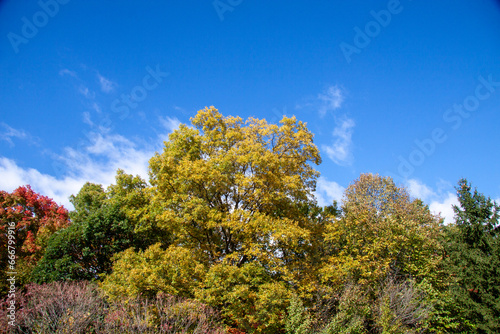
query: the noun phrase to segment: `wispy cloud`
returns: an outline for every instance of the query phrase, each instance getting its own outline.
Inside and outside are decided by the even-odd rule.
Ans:
[[[328,87],[324,90],[318,94],[304,98],[299,102],[295,103],[295,109],[299,109],[310,110],[316,112],[318,112],[321,117],[325,116],[328,113],[333,113],[338,109],[342,108],[345,97],[345,90],[338,85],[334,85]]]
[[[315,195],[319,206],[323,206],[330,205],[335,201],[340,204],[342,199],[345,188],[337,183],[333,181],[329,181],[324,177],[318,177]]]
[[[78,92],[86,98],[90,100],[93,100],[95,97],[95,92],[94,92],[87,87],[88,86],[81,85],[78,90]]]
[[[320,116],[324,115],[328,112],[332,112],[342,107],[342,103],[344,102],[344,93],[338,85],[334,85],[336,86],[331,86],[326,89],[323,93],[318,94],[318,100],[320,101],[319,112]]]
[[[95,131],[87,134],[87,142],[76,149],[72,147],[66,147],[61,154],[52,154],[53,162],[60,170],[61,176],[57,177],[39,171],[35,169],[20,166],[13,160],[0,156],[0,189],[10,191],[22,185],[30,184],[34,190],[50,197],[72,210],[72,206],[69,200],[69,196],[78,192],[86,181],[101,184],[105,187],[115,182],[116,169],[122,169],[127,173],[140,176],[148,180],[148,161],[161,147],[165,135],[164,130],[153,143],[135,142],[120,135],[102,131]],[[175,125],[175,119],[170,119],[171,126]]]
[[[78,78],[78,77],[75,71],[72,71],[68,69],[63,69],[59,71],[59,75],[61,76],[68,75],[74,78]]]
[[[15,145],[12,139],[15,138],[20,139],[24,139],[28,138],[28,134],[23,130],[21,130],[15,129],[5,123],[1,122],[0,123],[1,130],[0,133],[0,139],[6,141],[11,147],[15,146]]]
[[[166,132],[165,132],[159,136],[162,141],[167,141],[168,139],[169,134],[178,129],[180,124],[181,124],[180,120],[178,118],[174,117],[164,116],[166,117],[159,117],[159,121],[161,125]]]
[[[113,91],[117,85],[117,84],[101,75],[100,73],[97,73],[97,76],[99,81],[100,87],[102,92],[107,93],[109,93]]]
[[[336,122],[337,124],[332,134],[334,138],[332,145],[324,145],[323,148],[330,159],[337,164],[341,166],[346,166],[351,165],[353,161],[352,148],[352,139],[353,129],[355,125],[355,120],[345,117],[340,120]]]

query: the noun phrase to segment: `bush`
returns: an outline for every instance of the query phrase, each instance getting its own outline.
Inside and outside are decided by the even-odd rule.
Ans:
[[[361,286],[348,283],[345,288],[340,298],[337,312],[330,321],[326,327],[321,330],[320,334],[332,334],[337,333],[356,334],[367,333],[366,326],[367,320],[370,314],[370,307],[367,293],[363,291]]]
[[[375,311],[376,319],[376,323],[381,333],[393,334],[406,333],[418,333],[423,323],[430,315],[431,311],[431,307],[426,303],[424,294],[417,289],[414,282],[410,280],[398,282],[394,279],[390,278],[386,282],[379,296],[377,308]]]
[[[311,333],[312,322],[310,314],[307,311],[299,297],[297,295],[293,295],[290,304],[288,308],[288,316],[286,320],[285,326],[287,334],[306,334]]]
[[[197,301],[164,294],[160,294],[154,299],[148,299],[139,297],[122,303],[115,303],[111,306],[105,320],[105,333],[189,333],[200,334],[205,333],[209,334],[226,333],[218,324],[219,320],[219,314],[213,309]]]
[[[15,333],[93,333],[99,330],[106,312],[106,304],[93,285],[84,282],[68,284],[68,283],[57,283],[45,284],[43,285],[31,284],[26,287],[26,291],[16,294],[16,324],[14,328],[3,323],[6,319],[5,309],[3,306],[0,322],[3,328],[10,328]],[[6,299],[3,299],[2,305],[6,305]]]
[[[163,294],[153,299],[139,297],[128,301],[118,301],[110,303],[105,299],[95,285],[86,282],[72,283],[62,283],[59,282],[41,285],[32,284],[27,286],[27,290],[16,295],[16,315],[15,328],[7,324],[7,298],[1,301],[2,308],[0,312],[0,327],[11,333],[52,333],[56,334],[103,333],[192,333],[198,334],[205,333],[211,334],[226,333],[220,325],[218,313],[213,309],[197,301]]]

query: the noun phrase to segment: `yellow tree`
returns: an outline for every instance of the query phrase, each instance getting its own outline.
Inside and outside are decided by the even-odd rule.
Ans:
[[[240,117],[224,117],[213,107],[199,111],[191,120],[195,129],[183,125],[171,135],[162,153],[154,156],[150,162],[150,175],[154,193],[153,204],[157,213],[158,224],[171,231],[178,245],[191,249],[201,261],[210,265],[223,261],[240,266],[249,261],[257,261],[270,270],[284,274],[286,264],[292,261],[293,253],[308,237],[308,219],[302,212],[303,207],[311,204],[317,173],[308,162],[320,164],[319,150],[313,143],[313,136],[304,123],[285,116],[279,125],[269,124],[264,120],[250,118],[244,123]]]
[[[404,188],[396,186],[391,178],[370,174],[363,174],[345,190],[342,209],[344,214],[336,223],[329,225],[325,237],[331,246],[329,258],[322,270],[324,280],[336,287],[340,287],[348,280],[364,285],[372,286],[383,281],[389,274],[410,275],[418,279],[430,278],[434,275],[442,257],[441,247],[438,238],[441,230],[439,219],[431,214],[426,206],[418,199],[412,199]]]
[[[283,324],[290,284],[298,285],[304,272],[304,257],[314,249],[310,239],[311,234],[317,234],[317,227],[307,212],[315,206],[313,194],[319,173],[310,166],[321,162],[319,152],[313,141],[313,136],[304,123],[294,118],[284,117],[278,125],[254,118],[244,121],[239,117],[224,117],[213,106],[199,111],[191,120],[193,127],[182,125],[170,135],[162,152],[155,155],[150,161],[150,187],[146,193],[150,202],[147,211],[139,214],[142,223],[155,224],[173,243],[168,249],[154,248],[137,257],[130,251],[117,257],[114,272],[104,281],[103,286],[111,294],[134,291],[138,294],[142,288],[135,285],[129,289],[116,287],[130,285],[128,261],[140,261],[143,275],[155,275],[154,279],[141,279],[148,291],[183,291],[184,295],[194,294],[200,299],[223,309],[223,313],[242,328],[273,332]],[[186,259],[206,269],[204,277],[184,289],[172,281],[158,276],[179,270],[157,259],[157,254],[169,254],[173,251],[183,259],[177,263],[187,263]],[[190,252],[179,252],[180,247]],[[146,255],[156,254],[149,260]],[[134,272],[136,278],[142,273]],[[282,296],[276,300],[272,296]]]

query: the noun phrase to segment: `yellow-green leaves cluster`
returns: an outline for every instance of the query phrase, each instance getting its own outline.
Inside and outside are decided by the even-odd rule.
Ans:
[[[189,250],[181,247],[172,246],[164,250],[159,243],[150,247],[143,252],[136,252],[131,248],[119,254],[115,260],[113,271],[110,275],[107,275],[101,286],[111,298],[119,299],[124,296],[135,297],[139,295],[154,296],[159,292],[163,292],[167,294],[186,297],[191,297],[198,286],[201,282],[205,273],[205,269],[203,265],[196,261]]]
[[[370,174],[363,174],[345,190],[343,208],[343,215],[338,222],[329,226],[326,235],[326,240],[331,246],[331,255],[328,260],[328,264],[323,268],[324,280],[331,282],[335,286],[340,286],[347,280],[353,280],[358,283],[372,285],[382,281],[388,274],[409,275],[419,278],[427,277],[435,272],[441,259],[440,252],[441,247],[437,238],[440,232],[440,224],[437,218],[431,215],[427,207],[419,200],[411,200],[406,190],[395,185],[391,178]]]
[[[223,117],[214,107],[201,109],[191,121],[195,128],[182,125],[178,130],[171,134],[162,154],[155,155],[150,162],[150,174],[154,194],[153,204],[157,212],[158,224],[173,233],[177,244],[190,249],[202,263],[214,264],[228,258],[240,264],[253,260],[267,261],[271,267],[283,265],[281,248],[295,245],[298,239],[307,237],[307,222],[299,211],[300,205],[310,203],[318,174],[308,163],[320,163],[319,151],[312,141],[313,136],[303,123],[293,118],[284,118],[279,125],[269,124],[264,120],[250,118],[244,123],[240,117]]]

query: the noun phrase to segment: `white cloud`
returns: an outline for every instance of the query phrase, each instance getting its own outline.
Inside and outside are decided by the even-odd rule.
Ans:
[[[337,164],[342,166],[351,165],[353,160],[352,151],[352,135],[355,124],[354,120],[349,118],[345,118],[338,123],[333,132],[334,141],[331,146],[324,145],[323,147],[327,154],[329,158]]]
[[[407,187],[409,192],[412,197],[421,199],[421,200],[425,201],[429,199],[430,198],[437,196],[435,192],[430,188],[429,187],[418,180],[414,179],[410,179],[407,183],[408,183]]]
[[[319,112],[321,116],[325,115],[328,111],[334,111],[341,108],[342,104],[344,100],[344,95],[341,89],[336,85],[335,86],[331,86],[323,93],[318,94],[318,99],[321,103],[319,108]]]
[[[31,185],[33,190],[53,199],[59,204],[63,204],[67,209],[72,207],[69,201],[69,195],[77,193],[85,181],[69,177],[66,177],[62,179],[57,179],[51,175],[43,174],[36,170],[31,168],[26,169],[18,166],[14,161],[0,156],[0,174],[3,176],[0,179],[0,189],[10,192],[23,185]]]
[[[420,199],[429,205],[430,211],[434,214],[438,214],[445,219],[445,223],[449,224],[454,222],[454,216],[453,205],[458,205],[459,203],[456,195],[448,189],[453,187],[447,182],[441,179],[436,185],[437,189],[435,190],[416,179],[411,179],[407,181],[407,188],[409,193],[412,197]]]
[[[99,73],[97,73],[97,75],[99,82],[101,90],[102,91],[105,93],[109,93],[113,91],[116,86],[116,83],[106,78]]]
[[[70,195],[77,194],[86,181],[101,184],[105,187],[115,182],[116,170],[121,168],[127,173],[140,176],[148,181],[148,161],[161,146],[160,135],[157,143],[140,145],[120,135],[97,132],[92,132],[87,135],[87,142],[78,149],[66,147],[62,155],[54,155],[53,168],[63,176],[57,177],[44,173],[32,168],[25,168],[17,165],[15,161],[0,156],[0,190],[11,191],[22,185],[31,185],[34,190],[42,194],[53,198],[57,203],[62,204],[69,209],[73,208],[69,200]]]
[[[445,220],[445,224],[449,224],[454,222],[454,216],[453,205],[459,205],[458,198],[454,193],[448,192],[445,197],[439,200],[435,200],[430,203],[429,206],[430,211],[435,214],[440,214]]]
[[[334,200],[340,203],[342,199],[345,188],[333,181],[329,181],[324,177],[318,177],[315,195],[319,206],[324,206],[332,204]]]
[[[162,141],[164,141],[168,140],[168,135],[174,131],[179,128],[179,126],[181,123],[179,119],[175,117],[172,117],[167,116],[163,117],[159,117],[160,124],[164,127],[163,128],[167,130],[167,133],[162,136],[161,137]]]
[[[0,122],[1,131],[0,132],[0,139],[5,141],[8,142],[11,147],[14,146],[14,142],[13,142],[12,138],[25,139],[28,137],[27,133],[23,130],[21,130],[15,129],[6,124],[7,123]]]
[[[138,148],[137,144],[120,135],[113,134],[91,133],[88,136],[89,143],[81,150],[76,150],[72,148],[66,148],[64,154],[58,158],[68,169],[70,175],[93,182],[109,185],[114,181],[116,170],[120,168],[131,174],[139,174],[142,178],[147,178],[148,161],[153,155],[156,149],[152,146]]]

